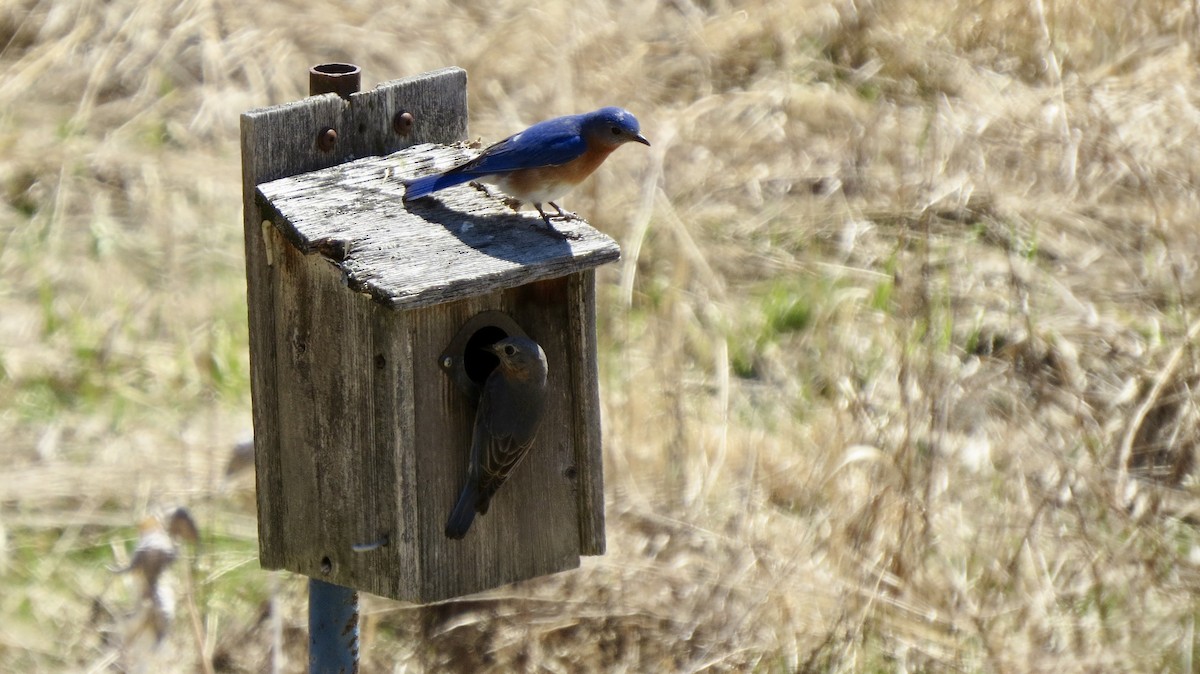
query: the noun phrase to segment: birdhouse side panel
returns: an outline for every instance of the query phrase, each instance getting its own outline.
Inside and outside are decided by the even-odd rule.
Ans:
[[[280,567],[334,583],[390,596],[404,593],[394,569],[415,563],[415,540],[397,520],[402,502],[398,484],[405,480],[404,445],[411,442],[412,420],[406,381],[411,381],[404,317],[346,289],[337,270],[319,255],[304,255],[287,244],[276,247],[273,267],[276,353],[273,396],[278,424],[278,444],[265,449],[279,456],[263,463],[279,469],[279,477],[262,483],[277,490],[260,501],[260,521],[270,521],[269,530],[283,534],[261,541],[264,559],[278,560]]]
[[[359,535],[351,560],[350,570],[355,587],[392,598],[410,598],[418,595],[419,551],[418,525],[420,512],[413,490],[404,487],[416,482],[416,440],[412,324],[410,314],[389,309],[369,301],[372,325],[371,340],[373,367],[371,374],[373,393],[372,403],[364,412],[370,412],[373,429],[372,442],[364,447],[358,468],[364,474],[361,482],[367,489],[361,496],[357,522]]]

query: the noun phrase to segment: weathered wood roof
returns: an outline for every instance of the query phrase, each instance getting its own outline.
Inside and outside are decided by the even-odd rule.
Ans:
[[[581,220],[553,220],[555,228],[570,238],[560,238],[545,230],[544,222],[530,204],[515,213],[498,190],[474,182],[446,189],[430,197],[405,204],[402,179],[449,168],[473,155],[472,149],[423,143],[384,157],[370,157],[258,185],[260,205],[293,244],[306,253],[322,254],[341,270],[349,287],[397,310],[429,306],[592,268],[619,258],[619,245]]]

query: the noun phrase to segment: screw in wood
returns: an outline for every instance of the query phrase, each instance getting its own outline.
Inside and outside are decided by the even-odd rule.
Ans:
[[[337,131],[330,127],[324,127],[319,133],[317,139],[317,144],[319,149],[324,152],[331,152],[337,143],[338,136]]]
[[[415,124],[415,116],[410,112],[401,109],[393,118],[393,129],[397,135],[404,137],[410,134]]]

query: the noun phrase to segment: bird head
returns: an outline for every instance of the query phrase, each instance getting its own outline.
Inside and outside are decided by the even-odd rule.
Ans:
[[[545,353],[539,345],[529,338],[518,336],[503,338],[486,348],[497,356],[500,362],[499,367],[504,369],[509,375],[521,378],[532,377],[541,380],[545,379],[547,367]]]
[[[650,142],[641,134],[638,120],[629,112],[621,108],[615,107],[606,107],[585,115],[582,127],[583,134],[593,140],[605,145],[614,147],[629,142],[637,142],[649,146]]]

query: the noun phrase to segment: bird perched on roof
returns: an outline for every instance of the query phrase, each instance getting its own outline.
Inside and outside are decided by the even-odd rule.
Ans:
[[[405,201],[417,199],[442,189],[473,180],[491,182],[516,200],[533,203],[548,227],[554,229],[541,205],[546,202],[557,211],[557,217],[570,218],[555,202],[585,179],[619,146],[630,141],[651,145],[641,133],[638,121],[630,112],[617,107],[606,107],[589,113],[559,117],[538,123],[487,148],[477,157],[442,173],[406,181]]]
[[[544,408],[547,376],[547,363],[544,351],[537,343],[526,337],[515,336],[505,338],[486,348],[499,358],[499,363],[485,380],[476,413],[466,483],[445,527],[445,536],[458,540],[465,536],[477,513],[486,514],[492,497],[528,453],[535,439]]]

